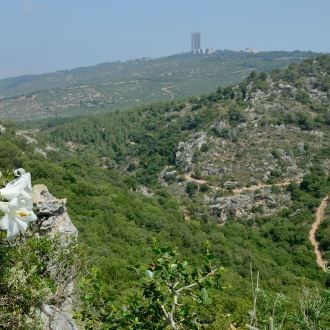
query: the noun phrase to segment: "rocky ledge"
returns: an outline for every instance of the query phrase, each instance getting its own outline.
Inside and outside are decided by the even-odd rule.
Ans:
[[[38,235],[59,236],[62,248],[66,248],[72,241],[77,239],[78,233],[68,214],[65,205],[66,199],[58,199],[48,192],[48,188],[43,184],[33,186],[33,193],[34,211],[38,218],[36,225],[38,226]],[[59,330],[74,330],[79,329],[72,317],[73,306],[75,298],[75,271],[72,267],[70,274],[66,274],[66,281],[60,284],[61,289],[58,293],[58,300],[56,305],[49,305],[45,304],[41,307],[39,315],[44,329]],[[56,268],[56,263],[49,265],[49,271],[52,272],[52,268]]]

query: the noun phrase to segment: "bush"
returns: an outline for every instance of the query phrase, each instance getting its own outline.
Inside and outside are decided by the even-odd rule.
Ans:
[[[18,238],[11,242],[5,241],[1,232],[0,255],[0,328],[5,329],[29,329],[38,327],[37,311],[42,304],[51,304],[55,305],[61,302],[58,293],[65,289],[68,279],[68,274],[73,274],[73,269],[76,265],[76,259],[78,250],[78,246],[73,242],[67,245],[65,250],[59,238],[55,237],[40,237]]]
[[[207,152],[209,149],[209,147],[207,143],[203,143],[200,149],[201,152]]]
[[[149,265],[129,267],[138,275],[141,291],[132,297],[122,306],[114,301],[98,283],[97,272],[93,272],[92,276],[83,280],[82,285],[83,292],[82,299],[82,307],[77,316],[87,329],[103,328],[112,329],[153,329],[157,330],[168,329],[199,329],[214,320],[210,315],[206,316],[203,312],[202,305],[211,305],[211,299],[209,295],[209,289],[213,287],[219,288],[220,280],[220,270],[214,267],[215,258],[207,249],[203,261],[203,266],[199,268],[191,267],[187,261],[181,261],[178,252],[170,247],[159,247],[152,247],[153,257]]]
[[[229,122],[233,125],[235,125],[246,121],[246,116],[244,112],[241,108],[237,107],[231,107],[228,112],[228,116]]]
[[[198,190],[198,185],[194,182],[188,182],[186,186],[186,192],[191,198]]]

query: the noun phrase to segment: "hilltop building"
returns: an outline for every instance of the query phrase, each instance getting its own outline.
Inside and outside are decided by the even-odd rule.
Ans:
[[[256,54],[257,54],[261,51],[260,50],[253,48],[245,48],[240,51],[242,52]]]
[[[193,53],[195,50],[199,50],[201,47],[201,41],[200,32],[193,32],[191,35],[191,49]]]
[[[201,48],[201,36],[200,32],[193,32],[191,35],[191,52],[194,54],[210,54],[215,52],[216,51],[212,48]]]

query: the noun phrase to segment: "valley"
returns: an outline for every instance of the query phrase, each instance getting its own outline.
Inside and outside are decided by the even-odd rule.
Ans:
[[[81,302],[77,314],[78,321],[90,328],[108,328],[126,316],[125,325],[129,324],[140,317],[132,306],[142,295],[138,288],[139,280],[135,270],[145,269],[140,264],[149,263],[157,242],[167,254],[171,247],[179,249],[181,257],[194,266],[202,263],[206,245],[221,270],[221,288],[208,288],[212,299],[205,307],[194,301],[193,310],[200,312],[210,329],[243,329],[250,319],[249,312],[255,306],[251,294],[251,274],[258,272],[260,281],[257,305],[259,326],[268,325],[270,314],[275,325],[283,324],[283,329],[305,329],[302,303],[309,291],[308,301],[326,301],[330,278],[319,266],[329,262],[328,232],[330,227],[327,197],[330,192],[330,150],[329,121],[330,56],[321,56],[268,72],[251,72],[244,79],[201,95],[178,98],[177,84],[165,83],[162,88],[167,101],[150,103],[121,111],[112,111],[107,105],[105,113],[62,120],[55,118],[16,126],[9,121],[3,120],[0,138],[0,170],[22,167],[30,171],[35,184],[46,184],[53,195],[59,198],[67,198],[68,213],[79,232],[79,241],[85,253],[84,272],[78,280],[82,287]],[[318,315],[319,329],[326,329],[329,319],[329,304]],[[121,315],[123,305],[130,307]]]

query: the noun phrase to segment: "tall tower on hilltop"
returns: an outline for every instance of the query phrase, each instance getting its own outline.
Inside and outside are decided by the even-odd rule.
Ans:
[[[193,32],[191,35],[191,51],[194,52],[197,50],[201,49],[201,37],[200,32]]]

